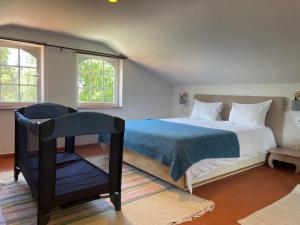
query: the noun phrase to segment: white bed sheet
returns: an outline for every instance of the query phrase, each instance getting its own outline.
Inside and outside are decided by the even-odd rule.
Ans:
[[[210,121],[188,118],[169,118],[163,120],[171,122],[184,124],[202,127],[210,128],[227,130],[235,132],[238,138],[240,146],[240,158],[218,158],[208,159],[202,160],[192,165],[186,172],[186,179],[189,190],[192,194],[192,188],[193,180],[200,177],[205,176],[217,169],[223,166],[231,165],[258,155],[260,153],[266,153],[269,149],[277,147],[273,133],[271,129],[267,127],[251,127],[243,125],[234,124],[227,121]]]

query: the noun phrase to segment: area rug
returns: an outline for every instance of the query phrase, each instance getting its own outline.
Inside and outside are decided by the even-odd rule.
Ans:
[[[239,224],[244,225],[300,225],[300,185],[297,185],[292,192],[278,201],[262,209],[247,217],[243,219],[238,221]]]
[[[158,179],[132,167],[124,164],[122,176],[122,210],[116,213],[109,199],[101,199],[75,206],[62,210],[59,207],[51,212],[51,220],[49,224],[57,225],[72,224],[81,225],[85,224],[110,225],[157,225],[178,224],[182,222],[191,220],[213,210],[214,206],[213,202],[208,200],[202,199],[180,190]],[[8,225],[32,225],[36,224],[36,203],[33,201],[29,187],[22,176],[16,184],[13,180],[13,171],[10,172],[0,173],[0,207]],[[108,170],[108,159],[105,155],[101,157],[95,157],[87,159],[104,170]]]

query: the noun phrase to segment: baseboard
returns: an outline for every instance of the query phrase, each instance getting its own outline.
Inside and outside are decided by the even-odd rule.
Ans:
[[[95,144],[78,145],[75,148],[78,150],[88,148],[97,146],[99,144],[93,143]],[[3,153],[1,154],[0,155],[0,159],[3,159],[10,158],[14,157],[15,153]],[[58,147],[57,150],[58,152],[62,152],[64,151],[64,147]]]
[[[84,149],[92,147],[95,147],[99,145],[96,143],[92,143],[90,144],[76,145],[75,147],[77,150]],[[64,150],[64,147],[60,148]]]
[[[3,153],[5,154],[0,154],[0,159],[13,158],[15,154],[13,153]]]

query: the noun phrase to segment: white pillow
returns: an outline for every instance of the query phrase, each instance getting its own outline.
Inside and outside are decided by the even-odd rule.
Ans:
[[[251,126],[265,126],[265,121],[266,115],[270,106],[272,102],[272,100],[256,104],[243,104],[233,103],[229,118],[229,122],[239,124]]]
[[[223,107],[223,103],[221,102],[216,102],[212,103],[197,101],[199,100],[194,100],[194,104],[192,112],[190,117],[196,119],[201,119],[213,121],[218,120],[221,118],[221,112]]]

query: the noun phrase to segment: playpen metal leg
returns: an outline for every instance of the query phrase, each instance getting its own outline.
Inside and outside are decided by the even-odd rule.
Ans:
[[[39,212],[38,211],[37,221],[37,225],[45,225],[49,222],[50,218],[51,214],[50,216],[50,212],[43,213]]]
[[[121,209],[121,194],[117,192],[116,192],[112,194],[111,193],[110,198],[111,202],[113,203],[116,211],[120,211]]]
[[[16,167],[14,169],[14,181],[17,182],[18,180],[18,176],[20,172],[20,168]]]
[[[65,137],[65,152],[72,153],[74,153],[75,149],[75,138],[74,136],[72,137]]]
[[[123,145],[123,135],[125,134],[121,133],[123,134],[112,134],[111,137],[110,153],[109,172],[109,177],[110,193],[110,197],[111,201],[114,205],[116,211],[122,210],[121,209],[121,185],[122,167]]]
[[[56,139],[47,141],[39,140],[39,178],[38,197],[37,195],[38,201],[38,217],[37,219],[38,225],[46,225],[50,219],[50,212],[51,206],[53,202],[55,193],[56,169]],[[40,129],[40,133],[44,132]]]

